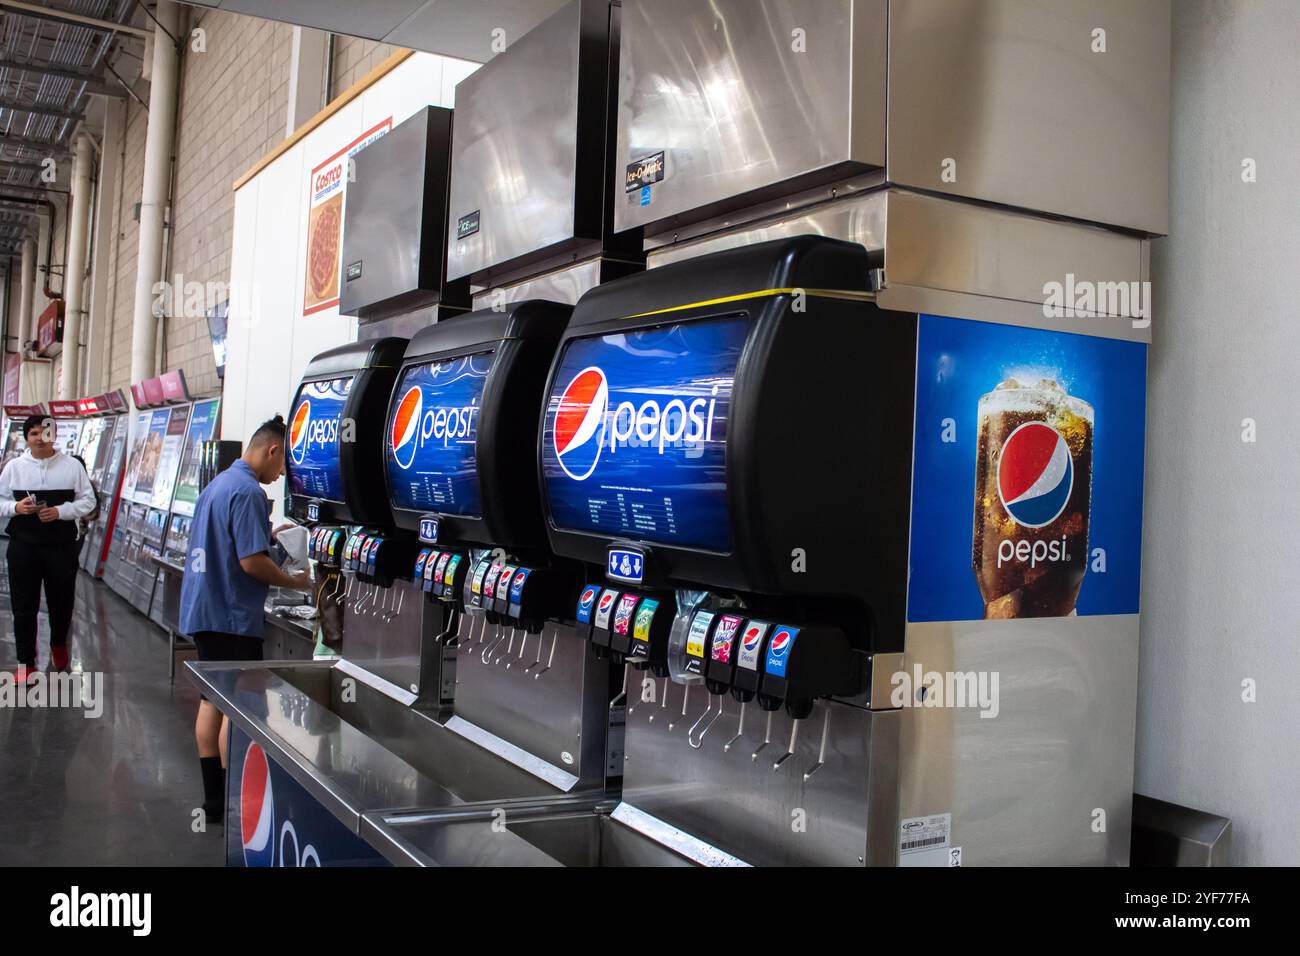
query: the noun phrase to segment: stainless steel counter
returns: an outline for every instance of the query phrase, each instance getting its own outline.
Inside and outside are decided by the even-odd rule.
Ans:
[[[596,851],[594,842],[575,845],[565,851],[553,844],[536,846],[525,836],[484,844],[487,834],[499,835],[499,830],[466,825],[518,809],[521,823],[555,819],[566,826],[547,828],[547,834],[571,833],[587,826],[577,818],[592,814],[603,793],[578,793],[556,799],[553,787],[448,729],[431,716],[384,692],[381,682],[368,680],[344,660],[304,662],[186,662],[188,676],[208,698],[334,816],[390,859],[414,865],[463,865],[494,860],[528,865],[587,860]],[[451,808],[466,811],[453,820],[460,825],[450,830],[437,813]],[[411,828],[403,813],[412,814],[423,826]]]

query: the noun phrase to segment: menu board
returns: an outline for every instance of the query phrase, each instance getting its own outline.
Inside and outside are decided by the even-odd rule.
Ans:
[[[4,445],[3,458],[0,462],[0,471],[12,460],[22,455],[26,449],[26,441],[23,431],[24,419],[16,419],[9,422]]]
[[[727,496],[726,449],[734,375],[751,325],[744,314],[570,340],[562,355],[548,402],[542,446],[544,483],[554,527],[722,552],[731,550],[732,535]]]
[[[218,398],[193,403],[181,464],[171,508],[174,513],[192,516],[199,492],[200,447],[203,442],[212,439],[215,432],[220,403]]]
[[[77,453],[79,441],[83,428],[83,421],[79,419],[56,419],[55,446],[61,452],[70,456]]]
[[[82,458],[87,470],[92,476],[98,454],[100,442],[105,431],[105,418],[90,418],[84,422],[76,453]]]
[[[169,510],[181,460],[185,447],[185,438],[191,410],[189,405],[173,407],[165,432],[152,491],[151,502],[154,508]]]
[[[137,469],[133,498],[138,503],[150,504],[152,498],[152,492],[157,474],[168,424],[172,413],[171,409],[166,408],[153,411],[148,426]]]
[[[493,354],[489,352],[408,367],[399,380],[386,429],[385,458],[393,507],[410,511],[431,511],[443,514],[476,515],[480,513],[479,486],[476,465],[477,428],[486,378],[493,361]]]
[[[136,483],[144,450],[149,434],[152,412],[146,410],[137,413],[129,435],[130,449],[121,493],[121,497],[126,500],[133,500]]]
[[[354,377],[347,377],[303,383],[295,400],[288,430],[288,450],[286,461],[290,491],[293,495],[342,502],[343,492],[339,458],[341,420]]]

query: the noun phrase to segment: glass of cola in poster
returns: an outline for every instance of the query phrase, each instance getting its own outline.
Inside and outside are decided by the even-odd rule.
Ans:
[[[986,619],[1062,616],[1073,613],[1087,565],[1094,416],[1092,405],[1068,394],[1054,379],[1042,379],[1033,387],[1009,378],[979,400],[972,564],[984,602]]]

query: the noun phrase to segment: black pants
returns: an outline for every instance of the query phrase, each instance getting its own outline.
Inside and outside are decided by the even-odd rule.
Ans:
[[[11,538],[8,544],[7,557],[17,656],[19,663],[34,667],[36,660],[37,623],[43,585],[50,624],[51,646],[66,646],[75,600],[79,550],[77,541],[32,543]]]

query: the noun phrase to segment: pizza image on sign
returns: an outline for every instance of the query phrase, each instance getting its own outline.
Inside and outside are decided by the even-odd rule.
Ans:
[[[342,224],[343,193],[337,191],[331,198],[311,209],[309,216],[305,308],[309,309],[314,306],[337,299],[339,291],[339,254]]]
[[[350,158],[362,148],[385,134],[392,127],[392,118],[388,117],[365,132],[312,169],[308,181],[308,206],[303,303],[303,315],[310,315],[337,306],[339,301],[341,248],[347,183],[351,167]]]

